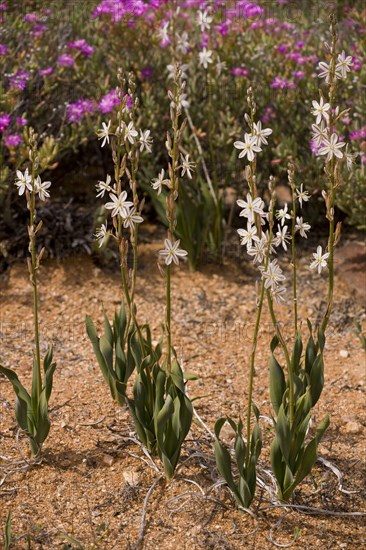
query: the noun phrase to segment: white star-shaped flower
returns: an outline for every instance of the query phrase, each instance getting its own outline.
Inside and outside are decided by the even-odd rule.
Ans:
[[[150,135],[150,130],[147,130],[143,132],[140,129],[140,136],[139,140],[140,144],[140,152],[142,152],[146,147],[146,149],[150,154],[152,151],[151,146],[153,142],[152,136],[151,138]]]
[[[319,274],[320,274],[323,268],[327,267],[327,260],[329,256],[329,253],[326,253],[322,254],[322,247],[318,245],[317,249],[317,253],[313,253],[314,260],[310,265],[310,269],[317,269]]]
[[[276,214],[276,218],[281,221],[280,222],[282,226],[285,224],[286,219],[291,219],[291,215],[289,214],[288,213],[288,204],[286,203],[283,209],[279,209]]]
[[[151,184],[153,189],[157,191],[159,196],[161,193],[163,184],[169,188],[171,185],[170,179],[168,179],[164,178],[165,173],[165,169],[162,169],[158,177],[153,180]]]
[[[249,162],[254,161],[255,153],[263,151],[257,144],[257,138],[251,134],[245,133],[244,138],[244,142],[240,141],[234,142],[234,147],[240,150],[239,158],[243,158],[243,157],[247,156]]]
[[[165,259],[165,265],[170,265],[173,261],[177,266],[179,263],[179,259],[188,255],[187,251],[183,250],[184,249],[179,249],[180,240],[175,241],[173,245],[169,239],[165,239],[164,243],[165,247],[164,249],[159,251],[160,256]]]
[[[40,176],[37,176],[34,183],[34,193],[38,193],[39,199],[43,201],[50,197],[50,193],[46,190],[49,189],[51,185],[51,182],[49,181],[42,182]]]
[[[300,189],[296,189],[296,197],[299,201],[301,209],[303,205],[303,200],[304,202],[308,202],[310,198],[309,194],[308,192],[303,190],[303,184],[301,184],[300,187]]]
[[[321,96],[319,104],[317,101],[312,101],[313,108],[312,113],[316,118],[316,124],[319,124],[323,118],[328,121],[329,120],[329,116],[328,112],[330,109],[330,104],[328,103],[324,103],[324,100]]]
[[[201,32],[203,32],[207,29],[209,29],[213,19],[210,15],[209,17],[207,10],[202,11],[198,9],[197,18],[197,24],[200,28]]]
[[[338,158],[343,158],[343,154],[340,149],[345,146],[345,142],[338,142],[339,136],[335,133],[333,133],[329,140],[325,140],[322,145],[322,147],[318,150],[319,155],[327,155],[327,161],[330,161],[334,156]]]
[[[241,239],[241,245],[246,245],[248,249],[252,247],[254,241],[259,241],[259,238],[257,234],[257,229],[255,225],[252,225],[249,221],[246,229],[239,228],[237,231]]]
[[[107,125],[105,122],[102,122],[102,129],[101,129],[97,131],[98,139],[103,139],[103,141],[101,145],[101,147],[104,147],[105,143],[108,143],[109,145],[109,132],[111,124],[111,120],[110,119]]]
[[[29,172],[28,168],[27,167],[24,173],[24,174],[19,170],[16,171],[16,174],[17,178],[15,182],[15,184],[18,188],[19,196],[23,195],[26,189],[28,189],[31,193],[32,189],[32,178]]]
[[[199,63],[206,69],[208,68],[208,64],[209,64],[213,63],[212,54],[213,53],[212,50],[207,50],[206,48],[202,48],[204,49],[200,52],[199,53]]]
[[[133,206],[132,202],[126,200],[127,198],[127,192],[123,190],[118,197],[114,194],[110,193],[111,202],[105,203],[105,208],[112,211],[112,217],[119,215],[123,218],[123,217],[127,216],[128,212],[129,212],[129,208]]]
[[[260,197],[256,197],[253,201],[251,194],[249,192],[246,197],[246,201],[241,199],[237,200],[237,204],[243,209],[239,215],[247,218],[249,223],[254,224],[255,218],[254,213],[260,214],[259,215],[263,214],[264,202]]]
[[[295,231],[299,231],[300,235],[305,238],[307,238],[307,236],[306,232],[310,230],[312,228],[311,227],[308,223],[304,222],[303,218],[297,216],[296,218]]]
[[[96,185],[96,189],[98,192],[96,196],[98,199],[99,197],[103,198],[105,194],[105,192],[111,192],[112,190],[111,185],[110,187],[111,180],[111,176],[107,174],[106,180],[105,182],[101,181],[99,181]]]
[[[256,123],[254,123],[253,128],[253,135],[256,139],[256,144],[257,146],[261,146],[263,144],[268,145],[268,143],[266,139],[266,137],[272,134],[272,129],[268,128],[262,129],[262,123],[263,122],[259,121]]]

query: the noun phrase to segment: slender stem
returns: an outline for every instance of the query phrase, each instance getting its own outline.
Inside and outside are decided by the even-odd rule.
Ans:
[[[247,431],[246,461],[246,470],[248,469],[250,458],[251,428],[251,415],[252,411],[253,389],[254,384],[255,362],[255,358],[257,345],[260,326],[260,322],[262,313],[265,289],[264,284],[264,280],[262,280],[261,287],[260,296],[255,327],[252,344],[252,349],[250,357],[249,385],[248,394],[247,423],[246,427]]]
[[[35,147],[32,147],[32,162],[31,177],[32,191],[30,195],[30,229],[31,235],[30,239],[31,249],[31,262],[33,294],[34,329],[35,336],[36,354],[37,389],[37,403],[39,400],[42,389],[41,362],[40,349],[39,327],[38,310],[38,290],[37,271],[36,238],[34,232],[35,228],[35,159],[36,151]]]
[[[298,314],[297,291],[297,274],[296,253],[295,238],[296,212],[296,196],[294,183],[292,180],[292,228],[291,259],[293,275],[293,295],[294,317],[294,324],[295,336],[298,329]]]
[[[167,358],[168,372],[171,372],[172,345],[171,332],[171,265],[168,265],[166,272],[166,320],[167,342]]]
[[[328,270],[329,274],[328,283],[328,291],[327,308],[321,326],[321,331],[324,333],[329,322],[333,302],[334,288],[334,263],[335,241],[334,207],[335,203],[335,195],[336,181],[335,174],[336,162],[334,157],[327,163],[326,170],[329,179],[330,187],[330,200],[327,206],[327,216],[329,220],[329,228],[328,249],[329,255]],[[332,37],[331,60],[329,86],[329,95],[330,113],[328,122],[329,132],[332,133],[333,119],[333,109],[336,91],[336,79],[335,75],[336,65],[336,41],[337,43],[336,23],[333,17],[331,22],[332,32]]]

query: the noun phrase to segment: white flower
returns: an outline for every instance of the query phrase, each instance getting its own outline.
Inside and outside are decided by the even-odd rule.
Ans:
[[[188,33],[183,31],[182,35],[176,35],[177,39],[177,51],[185,55],[189,52],[190,44],[188,40]],[[182,74],[182,78],[184,78],[183,76]],[[181,68],[183,67],[182,65]]]
[[[134,224],[144,222],[143,217],[138,214],[136,214],[136,209],[134,206],[134,208],[126,213],[123,217],[123,225],[126,229],[127,228],[129,227],[133,229],[134,228]]]
[[[140,148],[140,152],[142,152],[146,147],[146,149],[150,154],[152,151],[151,146],[153,142],[152,136],[151,138],[150,135],[150,130],[147,130],[143,132],[140,129],[140,136],[139,141],[141,145]]]
[[[345,154],[344,152],[344,157],[346,160],[347,167],[349,171],[351,171],[356,158],[360,154],[358,153],[352,153],[348,152],[348,143],[346,146]]]
[[[208,68],[208,64],[214,63],[213,62],[211,55],[212,57],[212,50],[208,50],[205,48],[201,51],[203,52],[199,52],[199,63],[206,69]]]
[[[320,103],[317,102],[313,100],[312,103],[313,107],[312,114],[317,117],[316,118],[316,124],[319,124],[323,118],[328,121],[329,120],[329,116],[328,112],[330,109],[330,104],[328,103],[324,103],[324,101],[322,97],[320,99]]]
[[[112,189],[110,185],[111,180],[111,176],[107,174],[106,181],[107,182],[99,181],[96,185],[96,189],[98,192],[96,196],[98,198],[100,197],[104,197],[105,192],[108,191],[108,192],[112,191]]]
[[[325,125],[324,121],[321,121],[320,126],[315,124],[312,125],[312,129],[313,133],[312,136],[312,140],[319,146],[321,145],[323,141],[329,139],[329,133],[328,129]]]
[[[318,150],[319,155],[327,155],[327,161],[330,161],[334,156],[338,158],[343,158],[343,153],[339,150],[346,145],[343,141],[338,143],[339,136],[335,133],[333,133],[329,140],[325,140],[322,145],[322,147]]]
[[[291,219],[291,215],[289,214],[288,213],[288,204],[286,203],[283,209],[279,209],[276,214],[276,218],[281,221],[280,222],[282,226],[285,224],[286,219]]]
[[[299,201],[301,209],[303,205],[303,200],[304,202],[308,202],[310,197],[308,192],[303,190],[303,184],[301,184],[300,189],[296,189],[297,198]]]
[[[299,231],[301,236],[305,238],[307,238],[307,236],[306,232],[310,230],[312,228],[311,227],[308,223],[304,222],[303,218],[297,216],[296,218],[295,231]]]
[[[174,79],[175,77],[176,68],[175,65],[169,64],[168,66],[167,64],[168,76],[168,80],[170,79]],[[188,75],[186,73],[189,68],[189,65],[185,64],[181,64],[183,65],[180,65],[181,75],[182,80],[186,80],[188,79]]]
[[[325,81],[328,85],[330,81],[331,69],[331,65],[326,63],[327,62],[321,62],[318,64],[318,68],[322,70],[321,71],[318,76],[321,78],[325,78]],[[336,79],[340,79],[342,78],[342,74],[336,65],[335,70],[335,75],[334,75]]]
[[[265,237],[263,237],[259,240],[254,242],[253,246],[247,248],[247,251],[248,255],[253,256],[253,263],[262,263],[266,255],[267,249],[267,241]]]
[[[285,303],[285,299],[283,295],[286,291],[286,288],[283,286],[279,286],[279,285],[271,289],[271,295],[272,299],[274,299],[276,303],[280,305],[283,303]]]
[[[291,240],[291,236],[287,235],[288,227],[289,226],[285,226],[281,228],[279,226],[274,242],[276,247],[277,246],[281,246],[282,244],[283,249],[287,251],[287,243]]]
[[[169,42],[169,37],[168,32],[169,26],[169,22],[167,22],[159,29],[158,33],[159,37],[162,42]]]
[[[261,215],[263,212],[264,204],[263,200],[259,197],[257,197],[253,200],[249,192],[246,197],[247,200],[245,201],[241,199],[237,200],[237,204],[243,209],[239,215],[247,218],[249,223],[253,224],[255,220],[254,213]]]
[[[347,73],[350,72],[352,64],[352,56],[346,56],[345,51],[341,51],[343,53],[338,55],[338,62],[336,66],[336,70],[342,77],[344,80],[347,76]]]
[[[128,123],[128,126],[126,126],[125,122],[122,122],[121,126],[118,130],[123,136],[123,138],[126,142],[126,138],[132,145],[135,143],[135,139],[138,135],[138,132],[136,131],[132,121]]]
[[[111,124],[111,120],[109,120],[108,125],[106,123],[102,122],[102,129],[101,129],[97,131],[98,139],[103,139],[103,141],[101,145],[103,148],[106,142],[109,144],[109,132]]]
[[[207,10],[204,11],[198,10],[197,19],[197,24],[200,28],[201,32],[205,32],[205,29],[209,29],[213,19],[210,15],[209,17]]]
[[[252,248],[252,243],[256,241],[259,241],[259,238],[257,234],[257,229],[255,225],[253,225],[249,222],[248,221],[247,228],[248,229],[238,229],[237,231],[241,239],[241,245],[246,245],[248,250],[251,246]]]
[[[128,212],[129,212],[129,208],[133,206],[133,203],[129,201],[126,201],[127,197],[127,192],[123,191],[118,197],[115,195],[110,193],[110,197],[112,201],[105,204],[105,208],[112,211],[112,217],[119,215],[123,218],[123,217],[127,216]]]
[[[329,253],[326,253],[322,254],[322,247],[318,245],[317,249],[317,253],[313,253],[314,260],[310,265],[310,269],[317,269],[319,274],[320,274],[323,268],[327,267],[327,260],[329,256]]]
[[[256,140],[256,144],[257,146],[261,146],[263,144],[268,145],[268,143],[266,139],[266,137],[272,134],[272,129],[268,128],[264,129],[262,129],[262,123],[263,122],[259,121],[256,123],[254,123],[253,127],[254,131],[253,132],[253,136],[255,136]]]
[[[158,177],[159,178],[154,179],[151,184],[153,189],[157,191],[159,196],[162,190],[162,186],[165,185],[170,188],[171,182],[170,184],[170,179],[165,179],[164,177],[165,173],[165,169],[162,169]]]
[[[252,134],[245,133],[244,142],[240,141],[234,142],[234,147],[242,150],[240,153],[238,158],[242,158],[246,156],[250,162],[254,160],[255,155],[254,153],[263,151],[260,147],[256,145],[257,139],[256,137],[251,135]]]
[[[16,171],[17,181],[16,179],[15,184],[18,188],[19,196],[23,195],[26,189],[27,189],[32,192],[32,178],[29,172],[27,167],[24,173],[24,174],[19,170]]]
[[[169,239],[165,239],[164,243],[165,245],[165,249],[159,251],[159,253],[164,259],[166,265],[170,265],[173,261],[177,266],[179,263],[179,257],[184,257],[189,254],[184,250],[178,248],[181,240],[177,240],[173,245]]]
[[[285,277],[283,274],[281,269],[276,260],[274,260],[268,264],[267,270],[261,269],[262,273],[262,277],[265,281],[264,285],[266,289],[272,288],[272,289],[276,287],[280,281],[284,281]]]
[[[40,176],[39,176],[35,179],[34,184],[34,193],[38,193],[40,200],[44,201],[45,199],[50,197],[50,193],[46,190],[51,186],[51,182],[49,181],[42,182]]]
[[[99,242],[99,248],[101,248],[107,238],[109,234],[109,233],[107,230],[107,221],[106,223],[101,225],[101,227],[96,230],[95,236],[96,238]]]
[[[187,99],[187,95],[186,93],[182,93],[179,95],[178,102],[178,107],[181,108],[186,108],[188,109],[190,105],[188,100]],[[171,108],[175,108],[176,106],[176,104],[174,100],[172,100],[170,104]]]
[[[184,157],[181,153],[181,161],[182,163],[180,167],[182,170],[181,174],[182,178],[187,172],[188,179],[192,179],[191,170],[195,169],[196,164],[193,162],[189,161],[189,154],[188,154]]]

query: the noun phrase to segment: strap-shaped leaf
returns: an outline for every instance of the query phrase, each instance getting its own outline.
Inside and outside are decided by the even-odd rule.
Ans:
[[[45,374],[50,366],[51,366],[53,357],[53,347],[51,346],[49,346],[47,350],[47,352],[44,358],[44,365],[43,363],[44,369]]]
[[[245,476],[244,467],[246,452],[246,446],[242,437],[241,434],[237,434],[235,439],[234,448],[236,461],[238,469],[240,476]]]
[[[50,429],[50,423],[48,413],[48,403],[46,397],[46,391],[44,387],[40,395],[38,411],[38,417],[37,430],[35,439],[39,443],[40,447],[47,437]]]
[[[111,346],[112,347],[113,347],[115,340],[113,331],[111,325],[107,316],[106,312],[104,310],[104,325],[105,335]]]
[[[15,405],[15,413],[17,422],[19,426],[23,431],[27,432],[28,430],[28,406],[26,402],[17,395],[16,394]]]
[[[272,442],[270,450],[270,456],[272,469],[277,481],[279,488],[279,496],[282,495],[283,483],[285,472],[286,465],[283,459],[281,450],[278,439],[279,438],[275,437]]]
[[[302,342],[301,333],[297,332],[295,339],[294,347],[291,362],[293,370],[294,373],[298,374],[300,370],[301,354],[302,354],[303,346]]]
[[[316,432],[316,436],[318,443],[319,443],[323,436],[326,430],[329,426],[330,422],[329,416],[327,415],[325,415],[325,416],[322,420],[317,427]]]
[[[283,404],[280,407],[276,424],[276,434],[281,451],[284,459],[287,465],[289,466],[289,456],[290,452],[291,440],[290,426],[288,420],[284,411]]]
[[[109,386],[109,371],[108,366],[102,353],[99,346],[99,338],[97,334],[95,326],[90,316],[86,316],[86,328],[87,334],[92,344],[95,355],[104,378]]]
[[[0,365],[0,372],[6,376],[13,386],[15,392],[22,400],[26,402],[29,407],[31,406],[31,400],[30,396],[24,387],[21,383],[16,373],[11,369],[4,367]]]
[[[44,382],[45,392],[47,402],[49,401],[52,391],[53,381],[53,377],[56,367],[56,363],[52,363],[48,368],[45,374],[45,378]]]
[[[277,415],[281,405],[284,393],[286,389],[286,385],[285,378],[283,370],[277,361],[273,354],[270,359],[270,398],[274,409]]]
[[[102,335],[99,340],[99,347],[109,371],[109,373],[114,370],[113,369],[113,348],[108,339],[105,335]]]
[[[324,368],[323,357],[321,353],[315,360],[312,366],[310,373],[310,388],[312,403],[313,408],[318,401],[323,389],[324,383]]]

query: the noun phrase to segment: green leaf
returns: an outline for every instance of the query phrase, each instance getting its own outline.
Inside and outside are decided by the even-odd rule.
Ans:
[[[26,402],[24,401],[17,395],[16,397],[15,404],[15,413],[18,424],[20,428],[26,432],[28,429],[28,406]]]
[[[276,424],[276,433],[281,450],[284,460],[289,467],[289,457],[291,441],[291,437],[290,428],[288,420],[284,411],[283,404],[280,407]]]
[[[110,384],[109,379],[109,371],[108,366],[102,353],[99,346],[99,338],[97,334],[95,326],[90,316],[86,316],[86,330],[89,338],[92,344],[94,352],[103,376],[108,385]]]
[[[52,363],[53,353],[53,347],[51,346],[49,346],[46,354],[44,358],[44,373],[46,373]]]
[[[295,338],[294,348],[291,361],[293,369],[293,371],[297,374],[298,374],[300,370],[300,366],[301,356],[303,348],[302,340],[300,331],[299,333],[298,331]]]
[[[35,439],[40,445],[44,442],[48,435],[50,428],[50,423],[48,413],[48,403],[46,397],[46,391],[44,387],[40,395],[38,413],[37,431]]]
[[[19,380],[17,374],[11,369],[4,367],[0,365],[0,372],[6,376],[13,386],[15,392],[17,396],[19,396],[22,400],[26,402],[29,407],[31,406],[31,399],[28,393]]]
[[[281,405],[286,386],[285,378],[283,370],[277,361],[273,354],[270,360],[270,396],[273,407],[277,415]]]
[[[274,336],[271,341],[270,346],[270,348],[272,353],[272,355],[279,344],[279,340],[277,336]]]
[[[320,396],[323,389],[324,383],[324,367],[322,354],[320,354],[314,362],[310,372],[310,391],[311,395],[312,405],[314,407],[319,399]]]
[[[270,456],[272,469],[275,476],[278,484],[281,490],[282,491],[286,465],[282,458],[282,454],[278,439],[279,438],[275,437],[272,442],[270,450]]]

